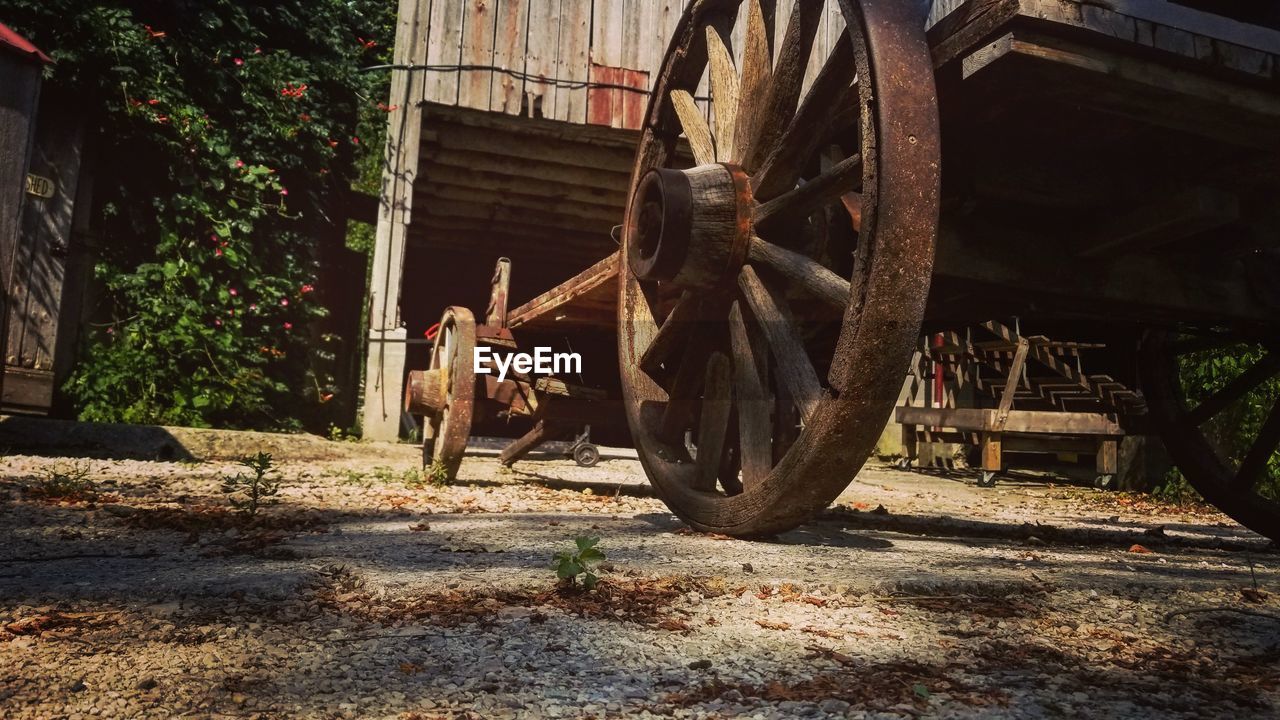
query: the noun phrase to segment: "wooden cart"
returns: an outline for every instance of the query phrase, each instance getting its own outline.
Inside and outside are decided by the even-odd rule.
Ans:
[[[1256,531],[1280,540],[1280,505],[1267,478],[1280,464],[1280,406],[1275,395],[1280,363],[1280,258],[1280,22],[1256,7],[1210,13],[1199,0],[935,0],[844,0],[846,32],[804,87],[821,2],[798,1],[785,16],[759,0],[693,0],[678,25],[654,84],[636,153],[620,253],[487,328],[515,330],[589,297],[617,271],[616,313],[622,406],[641,460],[657,492],[678,515],[700,530],[739,535],[771,534],[794,526],[829,504],[859,471],[886,423],[920,334],[1014,315],[1045,322],[1085,320],[1128,342],[1134,354],[1128,384],[1139,387],[1176,463],[1205,497]],[[479,384],[455,362],[444,400],[423,406],[443,416],[431,446],[453,458],[462,421],[450,416],[460,392],[505,403],[501,389]],[[1204,396],[1186,397],[1182,375],[1190,364],[1226,348],[1244,364]],[[449,312],[432,368],[443,368],[473,336],[467,312]],[[1240,403],[1259,418],[1256,439],[1223,449],[1213,423],[1237,417]],[[725,44],[739,12],[747,16],[746,40],[735,55]],[[692,93],[709,76],[711,112],[704,115]]]
[[[977,327],[926,336],[912,361],[905,403],[896,409],[895,418],[902,426],[904,456],[898,466],[908,468],[917,460],[919,443],[958,443],[976,449],[981,473],[980,486],[992,487],[997,474],[1006,469],[1005,453],[1076,453],[1094,457],[1096,488],[1110,487],[1118,470],[1119,446],[1128,426],[1145,416],[1146,408],[1141,396],[1107,374],[1087,374],[1083,367],[1082,351],[1105,351],[1104,344],[1052,340],[1044,336],[1023,336],[1018,327],[990,320]]]

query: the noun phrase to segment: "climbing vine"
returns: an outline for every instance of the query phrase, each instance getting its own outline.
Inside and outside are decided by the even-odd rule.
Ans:
[[[318,298],[318,248],[321,242],[342,242],[344,228],[333,227],[331,208],[380,148],[379,136],[386,119],[386,74],[359,72],[360,67],[389,60],[395,4],[368,0],[279,0],[270,4],[239,0],[9,0],[3,20],[45,50],[55,61],[46,74],[45,92],[71,99],[89,123],[95,182],[95,276],[101,289],[74,373],[64,389],[86,420],[276,428],[296,428],[340,392],[328,374],[326,338],[316,336],[314,322],[325,314]]]

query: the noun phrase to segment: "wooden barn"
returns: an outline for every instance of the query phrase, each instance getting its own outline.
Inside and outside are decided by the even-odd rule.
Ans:
[[[511,304],[517,306],[601,260],[617,249],[614,228],[621,223],[637,134],[651,82],[686,3],[681,0],[401,0],[386,156],[372,280],[369,351],[364,390],[363,436],[390,441],[400,434],[405,355],[423,365],[428,346],[423,334],[448,304],[484,309],[495,261],[502,255],[512,259]],[[826,1],[806,84],[845,28],[837,0]],[[776,37],[783,31],[794,0],[763,3]],[[739,53],[747,21],[742,13],[730,41],[734,54]],[[706,77],[697,94],[699,107],[710,116]],[[611,356],[595,363],[603,375],[617,375]],[[612,330],[604,327],[601,349],[613,342]]]

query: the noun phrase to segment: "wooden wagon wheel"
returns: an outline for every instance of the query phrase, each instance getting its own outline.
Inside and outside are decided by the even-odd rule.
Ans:
[[[1280,543],[1280,342],[1252,342],[1228,335],[1185,336],[1158,330],[1145,336],[1140,356],[1141,384],[1153,423],[1159,431],[1170,454],[1184,476],[1203,497],[1243,525]],[[1189,368],[1204,362],[1212,354],[1245,360],[1234,371],[1220,363],[1212,386],[1206,389],[1188,380]],[[1239,426],[1257,425],[1257,430],[1240,439]]]
[[[471,311],[462,307],[448,307],[442,316],[427,371],[411,372],[405,394],[406,410],[423,415],[423,457],[424,467],[438,464],[444,468],[450,482],[456,477],[469,437],[476,394],[473,361],[476,333],[475,319]]]
[[[739,10],[733,0],[696,0],[683,16],[658,74],[633,168],[619,300],[619,352],[626,413],[643,465],[661,496],[672,510],[697,529],[736,535],[772,534],[797,525],[832,501],[855,475],[873,448],[893,405],[918,335],[930,279],[938,219],[939,145],[934,78],[917,5],[896,0],[846,0],[841,3],[848,28],[803,98],[801,85],[824,3],[800,0],[780,35],[777,62],[773,64],[760,0],[746,0],[747,30],[740,74],[724,42]],[[709,63],[714,122],[706,122],[691,94]],[[684,133],[697,167],[676,170],[678,137]]]

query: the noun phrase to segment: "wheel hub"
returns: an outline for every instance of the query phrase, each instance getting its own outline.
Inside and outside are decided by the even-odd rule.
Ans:
[[[646,173],[638,184],[632,200],[634,224],[627,229],[630,233],[628,261],[633,273],[642,280],[668,282],[687,287],[715,288],[733,282],[746,257],[751,234],[753,201],[748,176],[740,167],[728,164],[713,164],[682,170],[655,168]]]
[[[422,371],[413,371],[409,373],[405,395],[405,411],[415,415],[435,417],[445,408],[447,394],[445,386],[446,376],[443,367]]]

